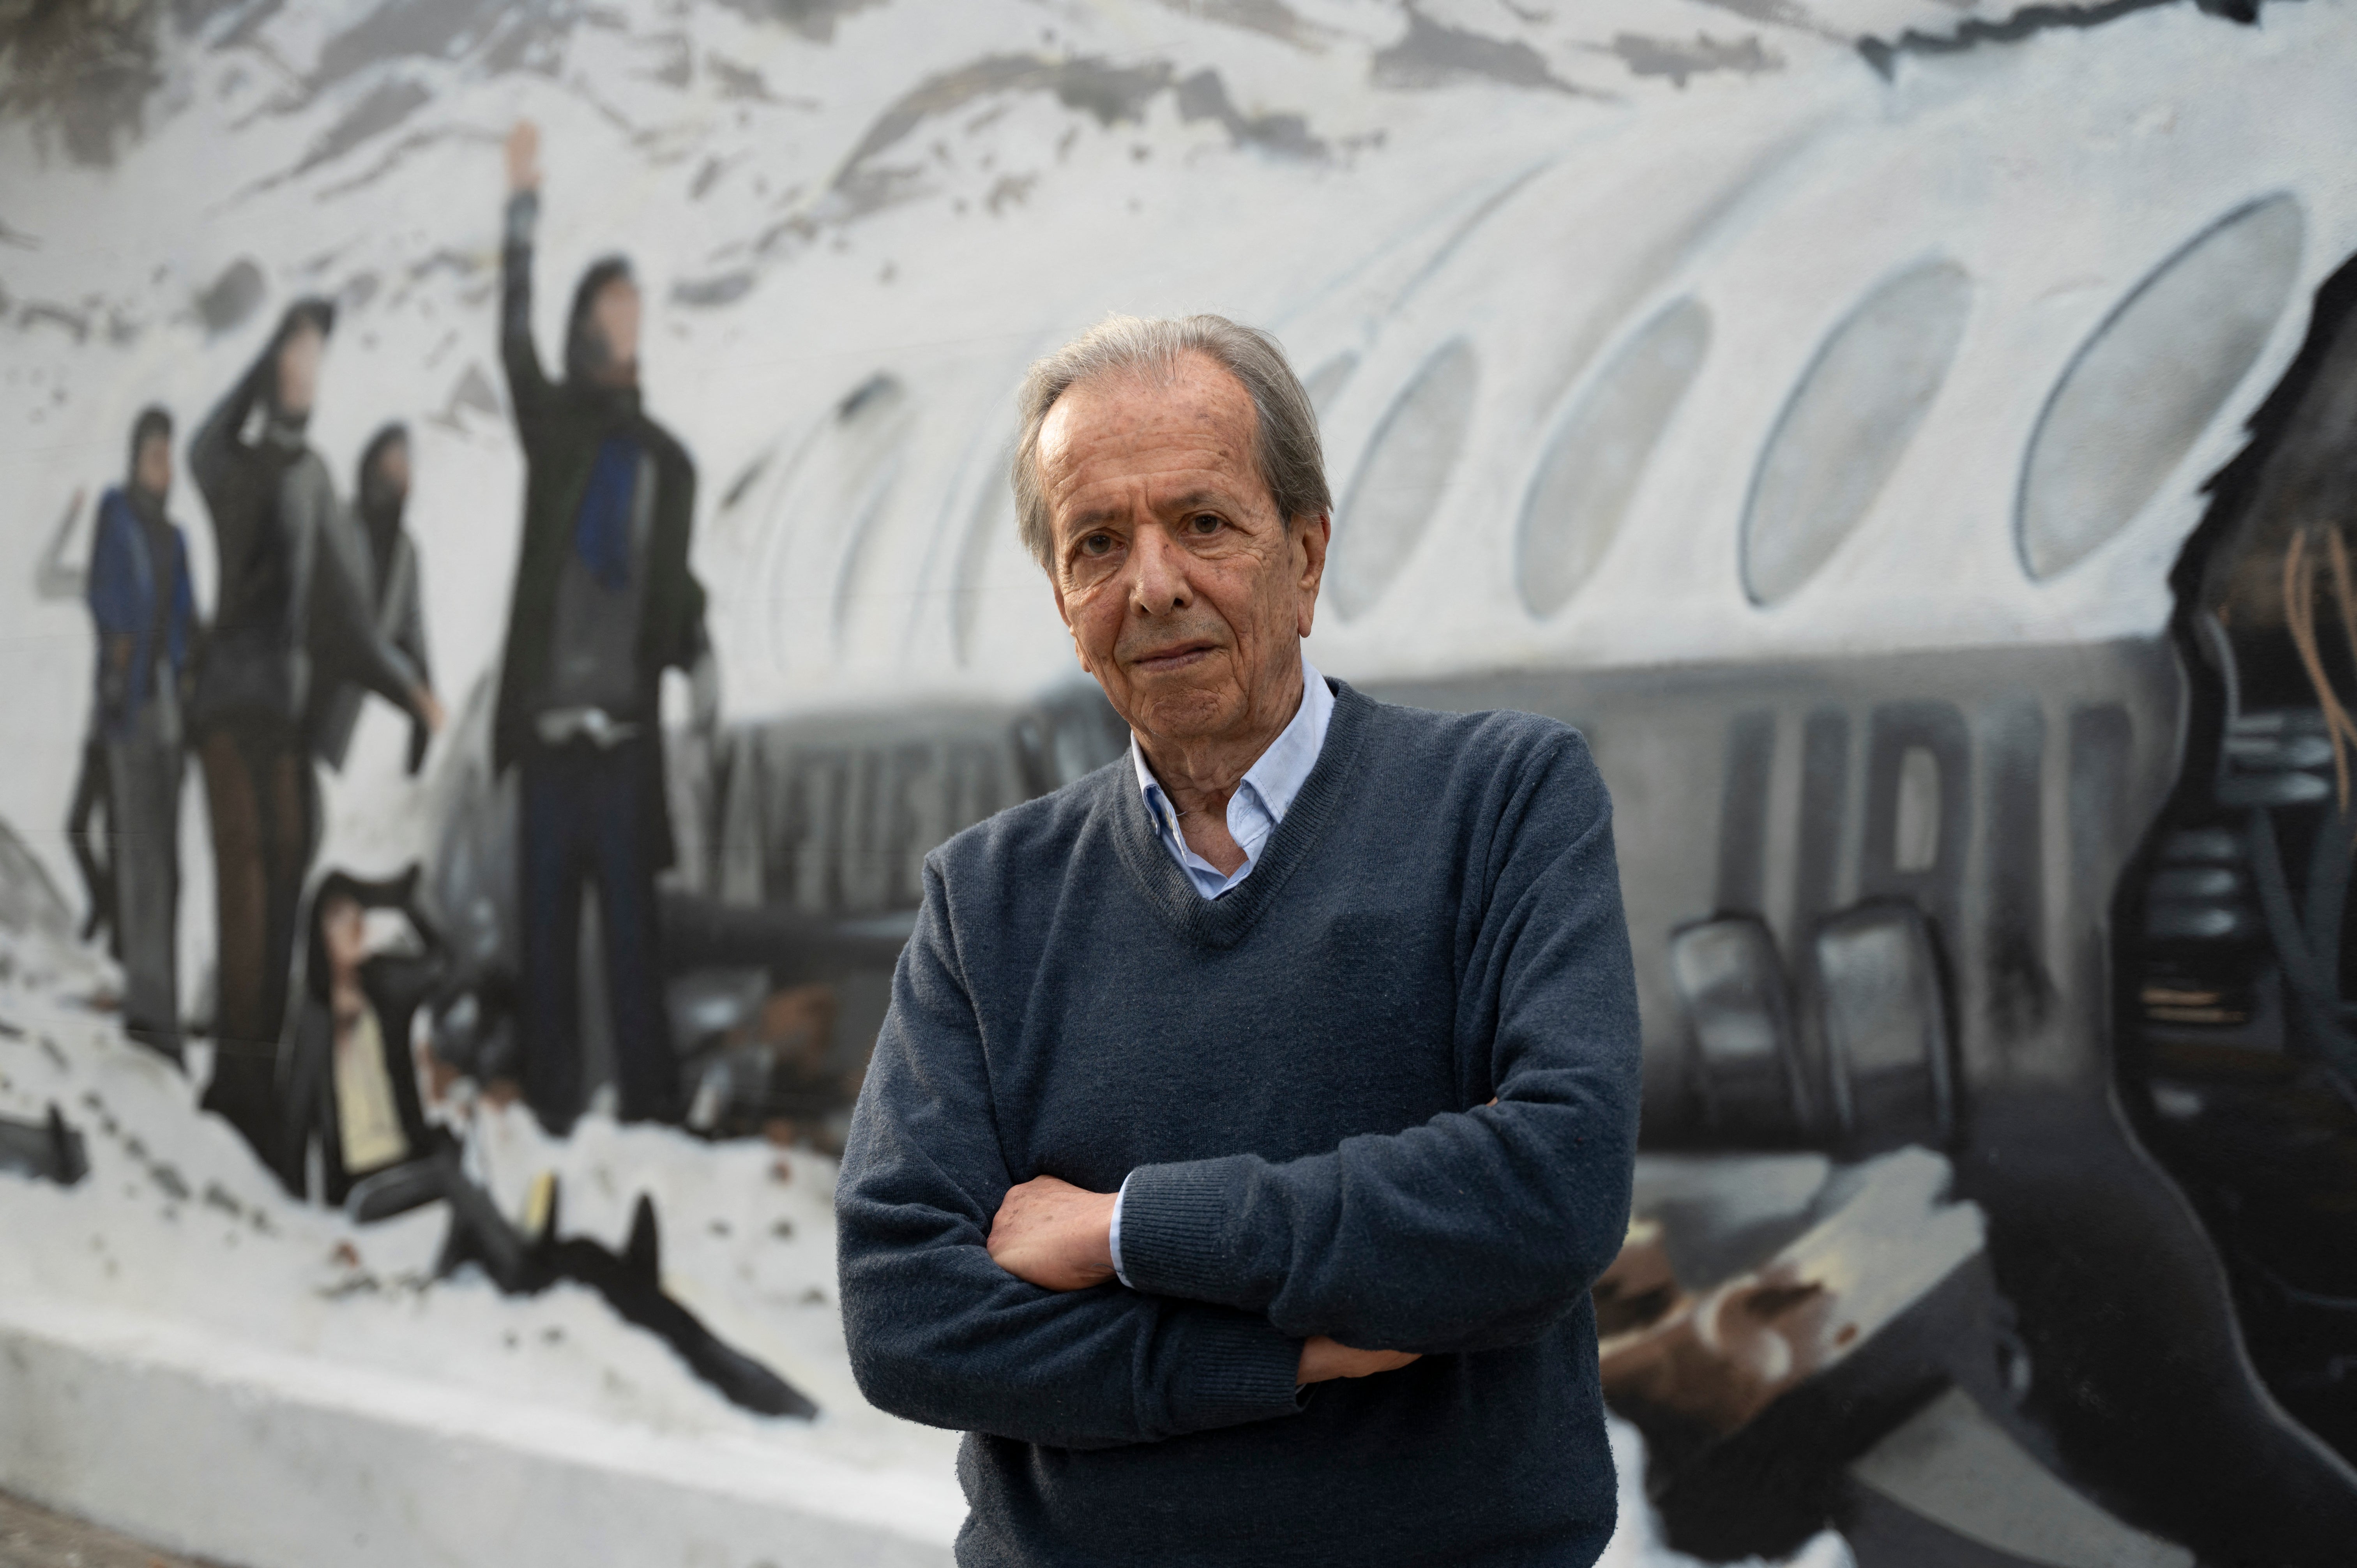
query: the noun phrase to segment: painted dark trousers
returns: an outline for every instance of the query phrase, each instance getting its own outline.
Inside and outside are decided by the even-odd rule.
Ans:
[[[521,760],[519,869],[521,972],[518,999],[526,1097],[544,1126],[558,1133],[569,1129],[583,1105],[579,960],[583,892],[592,882],[597,888],[619,1112],[622,1120],[672,1120],[678,1114],[679,1074],[665,1013],[653,861],[644,825],[662,803],[643,799],[654,772],[644,751],[646,740],[626,740],[604,749],[584,739],[558,746],[534,746]]]
[[[274,1162],[279,1144],[276,1075],[279,1042],[285,1022],[297,915],[317,836],[316,779],[299,731],[279,715],[250,709],[214,721],[202,734],[198,748],[206,789],[215,863],[218,952],[215,1070],[203,1100],[205,1109],[222,1115],[242,1133],[266,1163]]]
[[[124,979],[123,1019],[130,1036],[178,1061],[181,1052],[177,976],[178,903],[179,893],[178,824],[183,761],[179,735],[167,702],[148,702],[106,743],[107,864],[112,873],[114,921]]]

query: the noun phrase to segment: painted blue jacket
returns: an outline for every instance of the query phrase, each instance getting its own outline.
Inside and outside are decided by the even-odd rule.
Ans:
[[[124,739],[135,716],[155,695],[156,669],[161,657],[175,676],[186,668],[194,620],[194,604],[185,535],[176,525],[167,525],[173,546],[169,562],[155,562],[147,532],[122,488],[110,489],[101,500],[88,584],[88,600],[99,638],[97,683],[101,732],[108,739]],[[131,663],[118,675],[113,671],[107,653],[109,643],[119,634],[133,639]],[[159,617],[159,596],[169,596]],[[159,630],[165,646],[155,646]]]

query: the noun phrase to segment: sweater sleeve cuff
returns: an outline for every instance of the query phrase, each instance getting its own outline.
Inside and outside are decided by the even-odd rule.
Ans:
[[[1135,1168],[1125,1184],[1120,1203],[1122,1230],[1121,1262],[1127,1284],[1143,1293],[1191,1300],[1243,1305],[1235,1301],[1235,1262],[1224,1243],[1235,1220],[1237,1199],[1231,1178],[1240,1175],[1241,1159],[1230,1158]]]
[[[1169,1412],[1177,1432],[1202,1431],[1297,1413],[1305,1404],[1305,1391],[1297,1382],[1301,1345],[1258,1316],[1219,1314],[1193,1324],[1186,1348],[1183,1373],[1170,1393]]]

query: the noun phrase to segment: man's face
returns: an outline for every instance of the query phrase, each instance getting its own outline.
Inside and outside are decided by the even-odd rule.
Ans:
[[[277,355],[276,376],[277,406],[284,413],[298,417],[307,415],[313,407],[325,338],[316,327],[307,324],[297,327],[285,340]]]
[[[1299,518],[1288,531],[1254,458],[1256,412],[1243,384],[1206,356],[1189,355],[1168,386],[1123,373],[1073,387],[1057,403],[1041,430],[1038,462],[1050,523],[1054,594],[1083,668],[1098,680],[1115,710],[1142,736],[1183,744],[1246,736],[1282,723],[1299,671],[1299,639],[1309,634],[1329,532],[1327,517]]]
[[[604,345],[605,360],[597,371],[597,379],[609,384],[629,385],[637,378],[641,303],[639,288],[627,278],[616,278],[599,289],[591,306],[590,319]]]
[[[143,489],[158,498],[168,496],[173,476],[173,467],[170,439],[164,435],[151,435],[141,441],[134,467],[134,480]]]
[[[377,461],[378,478],[385,495],[395,499],[405,497],[409,491],[411,476],[409,450],[405,441],[393,440],[381,450]]]
[[[330,897],[319,914],[324,945],[332,972],[330,979],[343,979],[358,969],[367,957],[366,913],[356,900],[341,895]]]

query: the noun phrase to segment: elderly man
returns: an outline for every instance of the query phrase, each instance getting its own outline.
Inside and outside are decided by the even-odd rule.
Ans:
[[[1316,673],[1302,654],[1328,551],[1330,507],[1310,404],[1273,339],[1217,317],[1109,321],[1032,369],[1014,476],[1024,537],[1047,571],[1080,659],[1133,731],[1131,757],[962,833],[926,860],[924,900],[854,1122],[837,1195],[845,1331],[860,1386],[884,1410],[963,1431],[962,1564],[1587,1564],[1610,1535],[1616,1488],[1601,1419],[1589,1286],[1623,1240],[1637,1117],[1637,1012],[1604,787],[1577,733],[1528,714],[1446,715],[1387,706]]]

